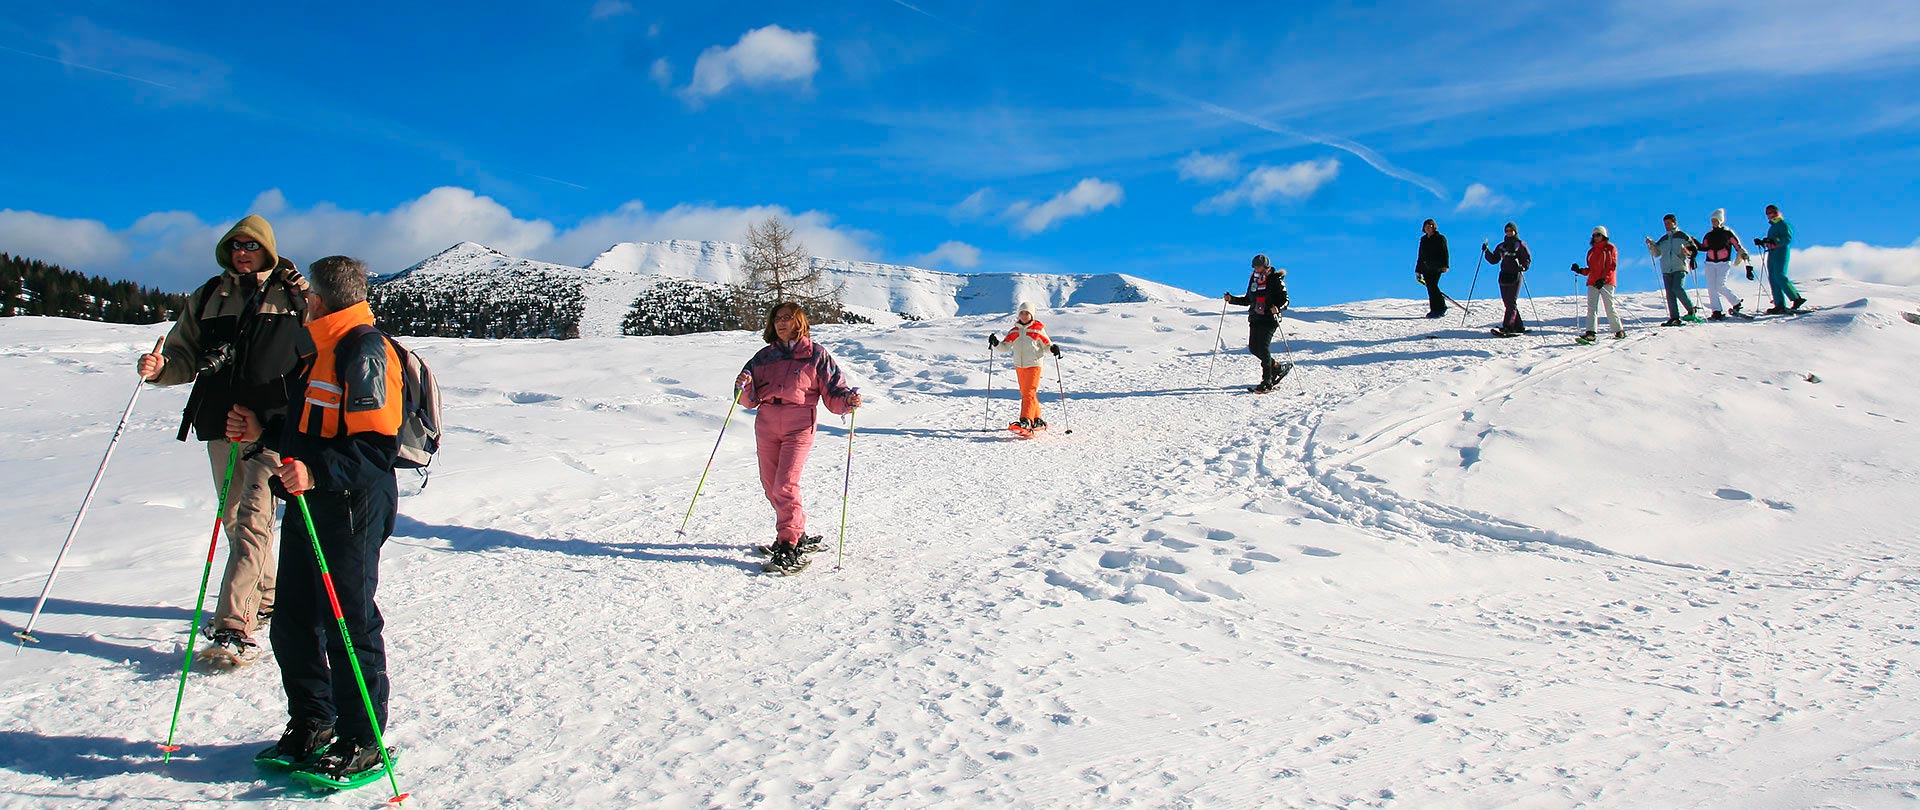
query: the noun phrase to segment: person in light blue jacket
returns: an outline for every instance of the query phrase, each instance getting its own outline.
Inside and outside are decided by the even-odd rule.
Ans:
[[[1703,321],[1696,313],[1696,308],[1685,290],[1685,281],[1691,259],[1698,250],[1698,244],[1692,237],[1680,229],[1675,214],[1667,214],[1664,218],[1665,234],[1657,241],[1649,236],[1646,240],[1650,254],[1657,260],[1664,282],[1670,318],[1662,326],[1678,326],[1684,323],[1699,323]],[[1687,313],[1684,317],[1679,313],[1683,307]]]
[[[1772,294],[1773,306],[1765,311],[1769,314],[1779,314],[1798,311],[1805,303],[1805,298],[1800,295],[1788,276],[1788,270],[1793,232],[1792,226],[1784,218],[1776,205],[1768,204],[1764,210],[1770,224],[1767,236],[1753,240],[1756,245],[1767,250],[1766,261]]]

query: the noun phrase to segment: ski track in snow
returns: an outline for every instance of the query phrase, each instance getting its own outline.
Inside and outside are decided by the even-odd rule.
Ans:
[[[752,415],[734,413],[685,537],[675,533],[727,410],[721,393],[755,344],[746,334],[550,343],[418,340],[446,386],[451,440],[426,490],[403,475],[402,515],[382,569],[401,779],[419,806],[900,807],[1600,807],[1909,806],[1920,794],[1911,669],[1920,659],[1920,586],[1911,534],[1869,530],[1910,524],[1911,513],[1869,506],[1913,477],[1843,454],[1797,460],[1860,476],[1819,495],[1843,502],[1822,512],[1707,463],[1664,465],[1598,452],[1559,459],[1581,436],[1533,429],[1544,408],[1569,407],[1576,421],[1655,419],[1569,398],[1589,389],[1658,402],[1637,378],[1733,373],[1754,392],[1723,407],[1803,420],[1815,412],[1783,370],[1751,358],[1810,340],[1875,340],[1888,368],[1912,368],[1920,330],[1881,327],[1886,307],[1656,334],[1633,322],[1627,342],[1573,348],[1564,316],[1509,341],[1403,314],[1417,305],[1374,302],[1295,313],[1286,326],[1298,368],[1273,395],[1244,394],[1245,350],[1224,355],[1207,383],[1217,309],[1169,304],[1078,307],[1045,316],[1065,354],[1066,407],[1050,362],[1041,396],[1052,434],[1018,441],[1002,425],[1018,410],[1004,358],[992,374],[992,412],[983,409],[990,317],[820,330],[819,337],[870,399],[856,434],[846,568],[834,570],[847,430],[824,411],[805,486],[811,527],[829,546],[799,578],[762,578],[746,548],[772,531],[752,462]],[[158,763],[186,619],[212,499],[199,449],[170,442],[184,390],[148,391],[41,626],[47,643],[1,664],[0,806],[140,806],[308,800],[247,762],[284,722],[274,664],[189,679],[181,761]],[[15,423],[5,479],[29,495],[7,507],[6,623],[22,622],[126,393],[121,365],[155,329],[0,322],[0,414]],[[1834,395],[1884,428],[1877,443],[1911,452],[1915,405],[1826,364]],[[1643,522],[1739,525],[1751,544],[1647,533]],[[1688,501],[1656,500],[1694,474],[1725,478]],[[1660,306],[1649,296],[1625,296],[1632,316]],[[1586,488],[1611,510],[1565,503]],[[1243,342],[1244,321],[1228,320],[1226,345]],[[333,802],[377,802],[374,786]],[[1852,427],[1799,423],[1822,437]]]

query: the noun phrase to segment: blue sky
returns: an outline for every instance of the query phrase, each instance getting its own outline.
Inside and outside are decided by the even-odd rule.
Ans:
[[[1290,270],[1290,290],[1301,305],[1420,293],[1410,274],[1422,218],[1436,217],[1456,249],[1447,287],[1463,298],[1477,244],[1514,219],[1536,255],[1535,294],[1568,294],[1591,227],[1606,224],[1629,257],[1669,210],[1696,234],[1717,206],[1748,239],[1763,232],[1762,206],[1781,204],[1816,263],[1872,278],[1920,283],[1920,94],[1920,4],[1708,0],[1476,3],[1120,4],[872,0],[821,4],[583,2],[389,5],[73,3],[0,6],[0,78],[10,122],[0,140],[0,249],[184,290],[212,272],[211,243],[232,220],[257,210],[274,220],[284,252],[300,261],[339,251],[393,272],[462,239],[542,260],[582,264],[613,242],[670,238],[737,239],[748,222],[775,212],[791,219],[814,253],[974,272],[1124,272],[1212,294],[1243,285],[1248,257],[1262,251]],[[1630,266],[1623,287],[1655,288],[1651,268]]]

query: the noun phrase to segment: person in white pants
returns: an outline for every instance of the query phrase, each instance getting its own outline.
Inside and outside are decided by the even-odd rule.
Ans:
[[[1621,321],[1615,310],[1614,297],[1618,256],[1617,250],[1604,226],[1596,226],[1590,238],[1590,249],[1587,256],[1587,266],[1572,265],[1572,272],[1588,277],[1587,330],[1575,340],[1583,344],[1591,343],[1596,339],[1597,311],[1603,302],[1613,331],[1614,339],[1624,339],[1625,333]]]
[[[1725,320],[1728,314],[1738,317],[1747,317],[1741,310],[1741,298],[1731,291],[1727,284],[1736,255],[1741,262],[1751,261],[1737,234],[1725,225],[1725,209],[1716,209],[1711,215],[1711,229],[1700,240],[1700,250],[1706,272],[1709,289],[1708,298],[1712,311],[1709,320]],[[1723,309],[1721,302],[1723,298],[1730,304]]]

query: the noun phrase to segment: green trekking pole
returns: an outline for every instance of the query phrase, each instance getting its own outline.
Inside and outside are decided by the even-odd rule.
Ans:
[[[339,629],[346,655],[356,682],[388,776],[395,795],[387,801],[394,804],[402,803],[410,795],[400,792],[388,748],[384,744],[383,733],[360,666],[317,532],[303,493],[293,493],[310,540],[326,593]],[[293,458],[285,458],[284,462],[292,462]]]
[[[725,432],[738,403],[741,391],[736,388],[728,412],[709,458],[683,520],[682,526],[677,530],[676,534],[684,536],[693,510],[718,451]]]
[[[232,476],[238,459],[239,442],[230,440],[230,452],[218,500],[214,525],[188,637],[188,641],[167,740],[160,748],[163,752],[163,762],[170,762],[171,753],[180,750],[180,746],[174,744],[188,672],[194,654],[203,608],[204,600],[219,539],[221,535],[225,508]]]
[[[836,563],[836,571],[841,569],[844,561],[844,551],[846,534],[848,503],[850,495],[850,486],[853,455],[853,444],[857,414],[857,408],[849,412],[849,429],[845,476],[844,484],[838,557]]]

